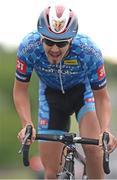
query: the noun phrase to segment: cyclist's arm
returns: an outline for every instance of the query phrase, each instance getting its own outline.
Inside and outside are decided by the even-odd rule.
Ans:
[[[22,82],[17,80],[15,80],[14,84],[13,93],[13,97],[17,112],[21,120],[22,126],[23,127],[24,127],[28,124],[32,124],[33,125],[31,117],[30,104],[30,102],[28,92],[28,84],[30,83],[26,82]]]
[[[97,115],[101,130],[100,139],[100,145],[102,144],[102,140],[103,132],[105,131],[109,133],[109,141],[108,148],[109,152],[111,152],[116,148],[117,144],[117,138],[113,135],[110,132],[111,111],[111,105],[110,98],[108,93],[106,83],[107,85],[106,75],[104,65],[104,61],[100,50],[94,45],[93,51],[89,52],[93,55],[90,56],[92,57],[87,60],[85,68],[87,68],[87,73],[90,83],[92,89],[94,94],[95,101],[96,107],[96,111]]]
[[[108,91],[106,87],[103,88],[98,90],[93,90],[95,100],[96,110],[97,116],[100,124],[101,130],[102,132],[107,131],[109,131],[110,127],[111,113],[111,103]]]
[[[112,134],[111,133],[110,129],[111,113],[111,103],[109,95],[106,87],[102,88],[104,89],[97,90],[93,90],[95,100],[96,110],[97,115],[100,125],[101,131],[100,136],[99,145],[102,146],[102,140],[103,132],[105,132],[109,133],[109,138],[108,149],[110,153],[117,147],[117,138]]]

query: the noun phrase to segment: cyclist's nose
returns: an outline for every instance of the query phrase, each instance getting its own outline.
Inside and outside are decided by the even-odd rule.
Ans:
[[[58,51],[59,49],[59,48],[55,43],[51,48],[52,51]]]

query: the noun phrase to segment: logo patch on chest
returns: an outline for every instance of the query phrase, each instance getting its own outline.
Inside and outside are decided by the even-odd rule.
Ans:
[[[73,59],[69,60],[64,60],[64,65],[78,65],[78,60],[76,59]]]

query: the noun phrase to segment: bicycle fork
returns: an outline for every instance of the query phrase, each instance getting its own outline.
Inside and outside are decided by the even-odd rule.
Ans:
[[[83,156],[78,153],[73,146],[72,148],[67,147],[67,154],[65,158],[65,162],[63,170],[66,171],[67,175],[68,175],[68,179],[75,179],[75,172],[74,165],[75,161],[74,160],[75,158],[83,164],[84,168],[83,167],[83,172],[82,179],[84,180],[88,179],[87,175],[86,174],[86,162]]]
[[[65,158],[65,162],[64,166],[63,171],[67,173],[66,174],[68,177],[68,179],[75,179],[74,166],[74,153],[71,149],[67,148],[67,154]]]

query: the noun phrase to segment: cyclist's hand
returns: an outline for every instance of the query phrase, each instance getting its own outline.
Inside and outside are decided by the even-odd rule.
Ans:
[[[109,153],[113,152],[116,148],[117,146],[117,139],[114,135],[109,132],[106,133],[109,133],[109,137],[108,148]],[[99,139],[99,146],[102,147],[102,141],[103,133],[101,133]]]
[[[26,125],[25,127],[21,129],[22,130],[18,133],[17,137],[20,141],[22,143],[25,137],[26,129]],[[28,139],[27,143],[30,144],[34,142],[35,140],[36,135],[36,131],[34,127],[32,127],[32,133],[31,140]]]

